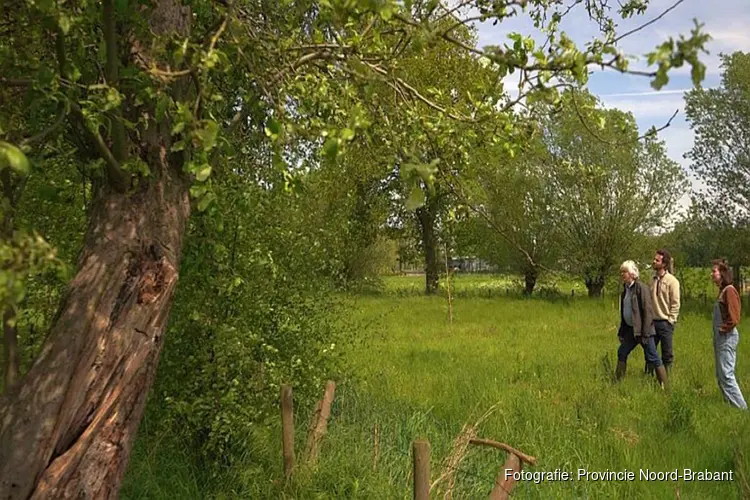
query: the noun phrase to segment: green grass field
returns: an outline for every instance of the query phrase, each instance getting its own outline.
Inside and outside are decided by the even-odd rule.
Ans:
[[[477,429],[478,436],[506,443],[538,458],[538,464],[524,470],[539,471],[635,471],[635,481],[596,481],[520,482],[514,490],[513,498],[640,498],[725,499],[750,497],[750,415],[723,404],[714,376],[709,303],[686,306],[675,332],[675,362],[669,395],[644,375],[642,350],[633,351],[626,379],[615,385],[610,378],[616,361],[618,309],[616,299],[526,299],[505,296],[458,298],[453,303],[453,324],[449,322],[446,298],[387,294],[353,297],[353,314],[366,326],[361,332],[362,343],[348,355],[353,374],[339,382],[328,432],[316,470],[301,469],[294,483],[282,487],[280,424],[257,429],[255,452],[220,482],[223,498],[411,498],[410,445],[413,439],[424,436],[432,443],[432,476],[437,480],[464,424],[473,424],[491,405],[497,408]],[[139,440],[123,492],[123,498],[217,497],[206,491],[208,480],[179,460],[181,451],[150,440]],[[506,454],[494,449],[470,447],[455,470],[454,498],[487,498]],[[691,470],[733,471],[734,481],[639,481],[640,469],[655,471]],[[750,396],[750,321],[741,323],[737,375],[746,397]],[[304,446],[307,413],[296,415],[298,455]],[[388,287],[411,286],[413,278],[390,278]],[[434,488],[433,498],[443,498],[445,482]]]

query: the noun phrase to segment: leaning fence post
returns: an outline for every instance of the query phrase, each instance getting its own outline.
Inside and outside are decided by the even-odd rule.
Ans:
[[[520,472],[522,466],[520,458],[513,453],[510,453],[505,463],[499,472],[495,482],[495,485],[489,496],[489,500],[506,500],[509,496],[515,483],[515,479],[514,474]]]
[[[282,437],[284,474],[287,480],[292,477],[295,459],[294,452],[294,434],[292,389],[290,385],[281,385],[281,403],[282,425]]]
[[[487,439],[473,438],[469,442],[470,444],[487,446],[503,450],[509,454],[506,461],[496,477],[495,485],[489,496],[489,500],[506,500],[508,497],[516,481],[514,475],[521,471],[523,461],[533,466],[537,464],[537,459],[522,452],[506,444]]]
[[[413,441],[413,466],[414,488],[414,500],[429,500],[430,484],[430,443],[426,440],[422,439]]]
[[[308,436],[306,451],[306,459],[309,464],[315,464],[318,458],[321,441],[326,433],[328,420],[330,416],[336,383],[330,380],[327,382],[323,398],[318,402],[314,420]]]

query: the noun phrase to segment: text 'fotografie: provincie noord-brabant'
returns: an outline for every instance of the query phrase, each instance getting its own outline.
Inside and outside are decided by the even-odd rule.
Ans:
[[[631,481],[639,480],[644,481],[734,481],[734,471],[722,471],[694,470],[685,468],[666,471],[658,471],[647,469],[614,471],[610,470],[600,471],[590,471],[586,469],[579,469],[575,472],[558,469],[551,471],[515,471],[511,469],[505,469],[506,480],[512,478],[517,481],[525,481],[537,483],[548,481]]]

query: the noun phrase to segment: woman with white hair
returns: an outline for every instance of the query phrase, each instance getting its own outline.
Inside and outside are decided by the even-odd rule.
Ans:
[[[649,287],[639,280],[639,272],[636,264],[631,260],[627,260],[620,266],[620,275],[623,282],[623,289],[620,300],[620,314],[621,318],[618,333],[620,344],[618,351],[618,361],[615,375],[617,380],[621,379],[626,373],[627,359],[630,353],[640,344],[644,351],[646,360],[654,366],[657,378],[664,389],[668,384],[667,374],[656,348],[654,340],[655,331],[653,323],[653,312],[651,295]]]

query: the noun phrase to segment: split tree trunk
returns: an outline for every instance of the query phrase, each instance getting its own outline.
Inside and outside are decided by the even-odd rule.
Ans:
[[[154,379],[178,275],[180,256],[189,210],[188,184],[175,173],[173,177],[162,149],[161,165],[151,166],[157,177],[131,194],[102,194],[92,208],[90,224],[78,264],[78,272],[70,284],[41,353],[30,370],[0,401],[0,499],[53,498],[116,498],[149,391]]]
[[[605,280],[604,276],[600,274],[595,276],[585,276],[585,284],[587,288],[588,292],[588,296],[594,298],[598,298],[602,296],[603,289],[605,284]]]
[[[524,295],[531,296],[535,287],[537,281],[538,275],[537,269],[534,267],[527,267],[524,272],[524,278],[525,284],[524,291]]]
[[[425,271],[425,292],[428,296],[437,293],[439,278],[437,252],[437,242],[435,234],[435,212],[433,204],[428,203],[417,210],[422,236],[422,244],[424,253]]]

